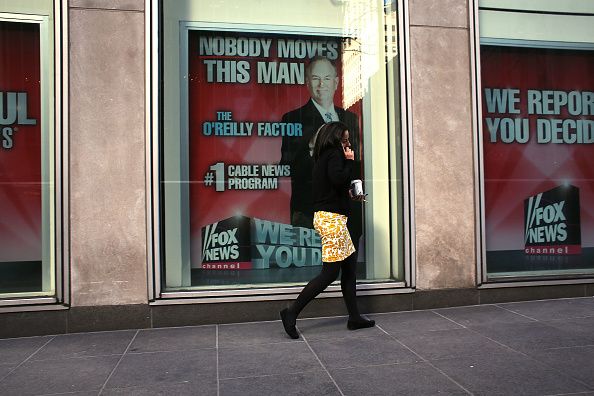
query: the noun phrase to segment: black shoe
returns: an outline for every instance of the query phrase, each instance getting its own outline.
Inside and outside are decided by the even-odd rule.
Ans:
[[[349,319],[347,323],[347,328],[350,330],[355,330],[365,328],[369,328],[375,326],[375,322],[374,320],[370,320],[363,318],[358,318],[360,319],[353,320]]]
[[[296,322],[296,318],[289,312],[287,308],[280,311],[280,316],[285,330],[288,335],[293,339],[299,339],[299,334],[295,326]]]

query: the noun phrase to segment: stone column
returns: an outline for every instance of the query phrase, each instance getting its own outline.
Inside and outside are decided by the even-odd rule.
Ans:
[[[424,289],[466,288],[474,287],[476,270],[473,153],[469,11],[469,0],[409,0],[411,52],[412,104],[414,151],[414,175],[416,231],[417,288]]]
[[[144,0],[69,0],[70,128],[69,132],[70,166],[70,246],[71,300],[72,306],[91,306],[147,303],[147,284],[145,156],[145,99]]]

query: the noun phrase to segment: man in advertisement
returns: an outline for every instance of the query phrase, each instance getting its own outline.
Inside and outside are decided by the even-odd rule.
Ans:
[[[340,121],[347,125],[351,138],[351,145],[355,155],[355,163],[353,167],[353,179],[360,178],[360,164],[359,121],[357,115],[334,105],[334,97],[338,87],[339,81],[335,65],[326,57],[317,56],[311,59],[305,70],[305,84],[310,95],[310,100],[303,106],[283,115],[282,122],[302,124],[302,136],[298,137],[284,136],[282,140],[280,165],[288,164],[291,168],[291,184],[292,190],[290,202],[290,219],[293,226],[313,228],[313,220],[312,176],[313,164],[312,154],[317,130],[323,124],[334,121]],[[357,242],[361,234],[362,225],[360,203],[353,203],[352,217],[349,217],[349,228],[353,241]]]

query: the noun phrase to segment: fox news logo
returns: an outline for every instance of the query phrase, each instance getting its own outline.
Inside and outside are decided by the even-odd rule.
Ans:
[[[202,230],[202,269],[249,269],[252,267],[250,257],[250,241],[249,222],[246,222],[244,218],[231,218],[205,226]]]
[[[579,198],[579,188],[569,185],[567,186],[559,186],[547,191],[532,196],[524,201],[525,253],[541,255],[564,255],[581,253],[580,211]]]

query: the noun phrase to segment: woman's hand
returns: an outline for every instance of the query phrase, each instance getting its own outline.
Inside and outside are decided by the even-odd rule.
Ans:
[[[349,189],[349,197],[353,200],[359,202],[367,202],[365,198],[366,198],[368,194],[366,194],[355,196],[352,194],[352,190]]]
[[[346,159],[349,160],[354,160],[354,154],[353,150],[352,150],[347,146],[348,147],[344,147],[344,154]]]

